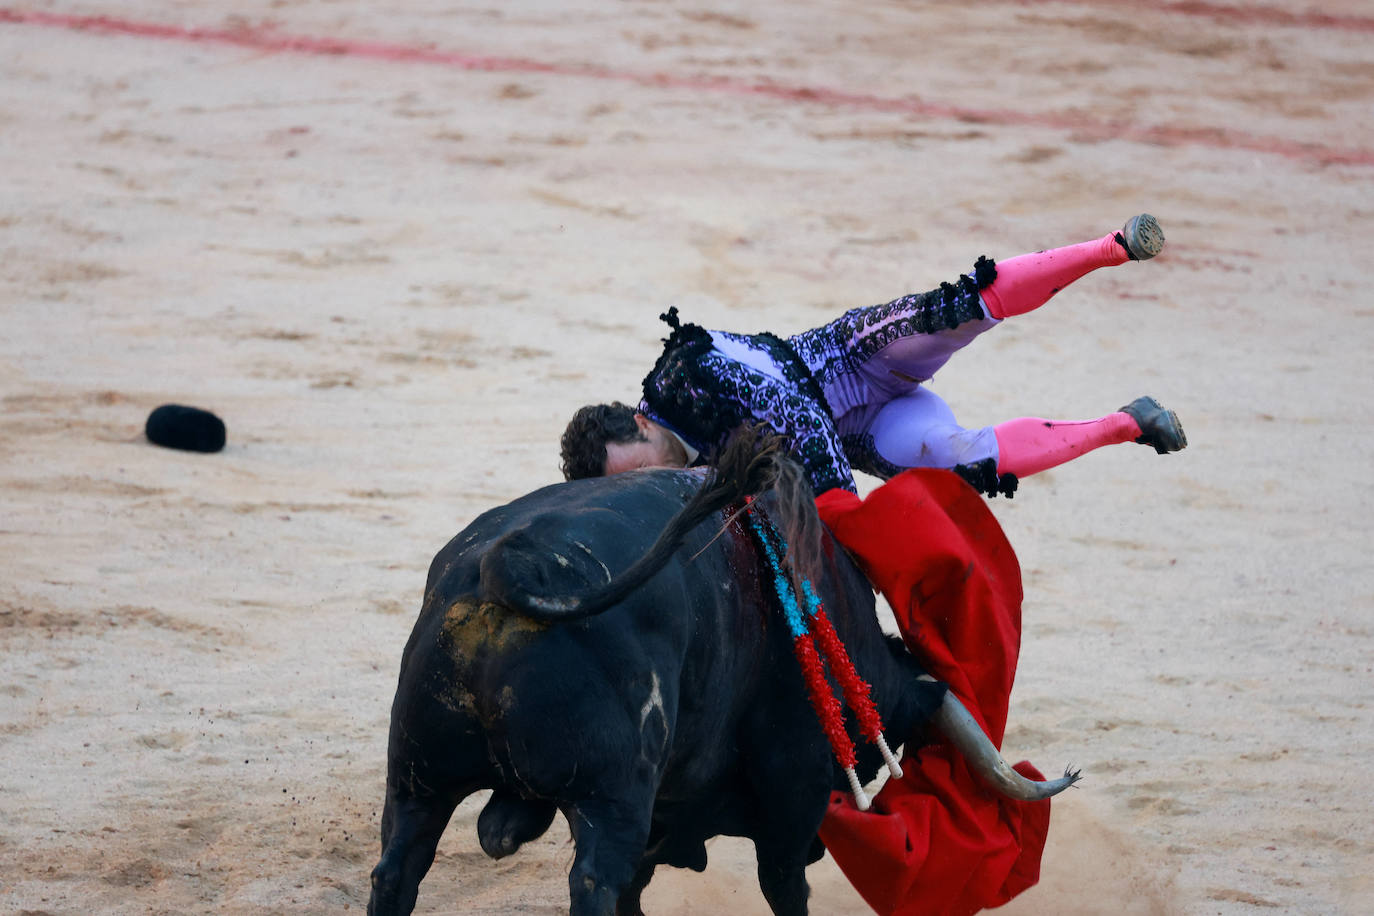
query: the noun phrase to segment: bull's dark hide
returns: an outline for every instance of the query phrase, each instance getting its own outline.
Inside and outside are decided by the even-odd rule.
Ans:
[[[807,697],[786,627],[749,537],[737,524],[720,533],[722,513],[693,529],[662,569],[605,612],[571,623],[540,621],[496,601],[480,579],[483,555],[502,550],[501,569],[518,570],[525,589],[543,595],[584,592],[629,568],[698,489],[702,476],[692,471],[652,470],[552,485],[484,514],[442,549],[431,564],[422,610],[403,655],[391,726],[381,860],[374,871],[370,914],[410,913],[439,837],[458,801],[482,789],[495,790],[478,822],[482,847],[495,858],[545,831],[557,810],[566,816],[577,848],[569,879],[572,914],[638,914],[640,894],[658,864],[704,869],[706,840],[721,833],[751,837],[756,844],[760,885],[775,914],[806,913],[805,865],[822,853],[816,835],[832,789],[845,786]],[[831,541],[816,588],[861,676],[868,681],[894,747],[919,731],[943,696],[944,686],[915,681],[920,670],[907,652],[879,631],[870,584]],[[863,779],[872,778],[881,760],[856,734]]]

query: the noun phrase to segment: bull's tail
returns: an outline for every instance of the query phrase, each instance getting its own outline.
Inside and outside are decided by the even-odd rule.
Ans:
[[[802,493],[813,518],[815,513],[809,492],[797,466],[787,458],[783,441],[764,427],[754,427],[738,431],[713,462],[702,489],[670,520],[648,551],[620,575],[578,594],[533,595],[523,583],[540,581],[534,566],[548,559],[535,554],[498,545],[483,556],[480,567],[481,586],[489,597],[533,618],[548,621],[574,621],[593,616],[618,603],[659,571],[694,528],[726,507],[739,503],[746,497],[776,488],[784,497]]]

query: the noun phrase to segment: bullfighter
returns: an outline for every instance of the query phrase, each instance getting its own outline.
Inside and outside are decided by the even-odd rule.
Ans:
[[[562,471],[568,480],[652,466],[685,467],[706,459],[741,424],[766,423],[787,440],[817,494],[836,488],[855,492],[854,468],[886,480],[912,467],[953,469],[987,495],[1014,494],[1018,479],[1050,469],[1106,445],[1137,442],[1166,455],[1188,444],[1178,416],[1150,397],[1139,397],[1118,410],[1093,420],[1067,421],[1023,417],[980,428],[961,427],[946,402],[925,384],[955,353],[1008,318],[1033,311],[1070,284],[1096,269],[1152,259],[1163,249],[1164,234],[1156,218],[1145,212],[1129,219],[1120,230],[1086,242],[1021,255],[998,262],[980,256],[971,272],[928,292],[904,296],[889,303],[852,309],[825,325],[784,338],[768,333],[745,335],[680,323],[675,307],[661,317],[673,328],[652,371],[646,376],[637,410],[619,402],[579,408],[561,437]]]

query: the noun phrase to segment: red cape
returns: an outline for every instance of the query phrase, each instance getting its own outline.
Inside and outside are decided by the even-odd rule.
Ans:
[[[981,495],[950,471],[912,470],[893,478],[863,500],[843,490],[830,490],[816,500],[822,520],[855,558],[891,606],[907,646],[934,677],[946,682],[1000,748],[1019,649],[1022,584],[1016,555]],[[930,744],[903,756],[904,778],[888,780],[868,812],[859,812],[848,793],[835,793],[819,834],[842,871],[875,911],[886,916],[969,914],[1005,903],[1037,881],[1051,811],[1049,801],[1019,803],[993,793],[970,773],[959,754],[949,744]],[[1015,768],[1030,779],[1044,779],[1028,762]]]

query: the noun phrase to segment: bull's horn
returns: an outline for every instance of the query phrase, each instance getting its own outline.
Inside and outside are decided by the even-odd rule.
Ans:
[[[1081,777],[1081,770],[1066,768],[1064,776],[1057,779],[1038,782],[1026,778],[1017,772],[1008,764],[968,710],[951,692],[947,690],[941,706],[935,714],[935,723],[962,755],[972,771],[998,792],[1012,799],[1022,801],[1036,801],[1050,798],[1077,782]],[[926,675],[922,679],[935,680]]]

